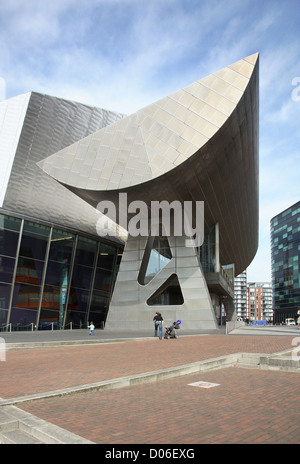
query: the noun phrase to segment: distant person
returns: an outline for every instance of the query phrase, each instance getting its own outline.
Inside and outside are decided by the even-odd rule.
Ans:
[[[159,327],[159,339],[162,340],[162,330],[163,320],[162,316],[160,312],[156,312],[154,318],[153,318],[155,330],[155,335],[154,333],[155,338],[157,335],[157,331]]]
[[[300,331],[300,314],[297,319],[298,330],[299,329]]]
[[[90,330],[89,335],[93,335],[95,327],[93,323],[92,321],[88,327]]]

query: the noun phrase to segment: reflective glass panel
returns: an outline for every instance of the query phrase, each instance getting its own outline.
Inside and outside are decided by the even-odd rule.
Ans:
[[[0,282],[12,283],[13,274],[15,263],[15,259],[2,256],[0,256]]]
[[[108,296],[97,290],[93,292],[93,294],[92,299],[89,316],[89,322],[93,321],[94,324],[96,328],[102,328],[104,327],[108,311],[109,305],[109,300]]]
[[[13,295],[13,306],[16,307],[27,309],[37,310],[39,301],[40,291],[40,286],[24,284],[15,283]]]
[[[15,331],[19,329],[19,330],[30,329],[31,323],[36,324],[37,315],[37,311],[34,309],[25,308],[13,307],[11,311],[10,321],[9,321],[12,325],[12,330]]]
[[[49,261],[47,267],[46,275],[45,280],[45,284],[48,285],[60,287],[66,287],[68,283],[69,277],[70,267],[68,263],[69,262],[61,262]]]
[[[82,326],[86,326],[87,322],[86,320],[88,307],[89,297],[89,291],[84,290],[71,287],[69,297],[68,309],[67,314],[67,319],[66,323],[72,322],[74,328],[81,328]]]
[[[3,309],[8,309],[9,307],[10,296],[11,290],[11,286],[10,284],[0,283],[0,308]]]
[[[83,266],[75,264],[73,270],[72,281],[72,285],[77,288],[80,288],[89,290],[91,285],[92,273],[93,269],[91,267]]]
[[[5,330],[6,330],[7,319],[8,315],[8,310],[0,308],[0,331]]]
[[[0,229],[0,255],[15,257],[16,255],[19,236],[19,233],[8,230],[4,230]]]
[[[24,221],[24,225],[21,243],[20,252],[20,256],[32,258],[39,260],[44,260],[47,246],[48,239],[50,231],[50,227],[28,221]]]
[[[44,289],[41,307],[41,311],[39,324],[41,329],[46,328],[44,329],[50,328],[50,324],[53,323],[57,324],[57,327],[62,328],[64,313],[66,297],[66,288],[60,287],[51,286],[47,285]]]
[[[49,261],[57,261],[65,263],[70,263],[71,259],[74,241],[75,235],[57,229],[53,229],[50,248],[49,257]]]
[[[97,247],[97,242],[84,237],[78,237],[78,238],[75,257],[75,263],[87,266],[93,267],[94,265],[95,254]]]
[[[117,254],[118,249],[109,245],[105,243],[101,243],[100,248],[100,250],[98,258],[97,267],[99,267],[107,269],[112,270],[115,263],[115,261]]]
[[[94,284],[94,288],[98,290],[102,290],[104,292],[110,292],[113,280],[113,274],[111,271],[97,268],[95,278]]]
[[[4,215],[5,214],[0,214],[0,229],[6,229],[16,231],[20,231],[21,219],[10,216]]]
[[[26,220],[25,219],[23,229],[23,233],[25,232],[26,235],[31,236],[35,235],[44,236],[42,237],[48,238],[50,230],[50,227],[45,225]]]
[[[31,259],[22,257],[19,257],[15,281],[17,283],[26,283],[34,285],[40,285],[42,280],[43,271],[45,263],[41,261]]]

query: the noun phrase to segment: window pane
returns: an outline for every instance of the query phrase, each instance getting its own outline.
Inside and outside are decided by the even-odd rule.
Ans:
[[[21,219],[12,217],[13,216],[9,216],[2,214],[0,214],[0,229],[7,229],[15,231],[20,231]]]
[[[86,327],[87,323],[86,319],[89,299],[89,292],[81,289],[71,288],[70,291],[68,308],[67,315],[66,325],[72,321],[73,328],[77,328]]]
[[[7,320],[8,314],[8,310],[4,309],[0,309],[0,331],[2,330],[6,330]],[[0,305],[1,303],[1,297],[0,299]]]
[[[45,284],[48,285],[56,286],[60,288],[62,286],[67,286],[69,277],[69,269],[70,267],[68,263],[49,261],[47,267],[46,277],[45,280]]]
[[[41,309],[40,319],[39,324],[39,328],[42,329],[52,328],[51,323],[55,323],[54,328],[62,328],[63,321],[66,296],[65,289],[59,287],[45,286],[42,300]]]
[[[96,272],[94,286],[95,289],[101,290],[105,292],[109,292],[111,289],[112,284],[113,276],[112,272],[102,269],[97,269]]]
[[[40,286],[31,285],[25,284],[20,284],[16,283],[14,288],[13,297],[13,307],[26,309],[37,310],[39,301],[40,291]]]
[[[89,292],[82,289],[78,289],[71,286],[69,298],[68,310],[84,312],[86,312],[88,303]]]
[[[37,259],[38,260],[44,260],[47,246],[48,238],[33,234],[30,232],[23,232],[21,243],[20,252],[20,256]]]
[[[29,327],[31,323],[36,324],[37,314],[36,310],[14,307],[13,307],[11,311],[10,321],[8,322],[12,323],[12,330],[18,330],[18,328],[23,329],[21,328]]]
[[[11,283],[12,281],[13,274],[15,263],[15,259],[6,257],[0,256],[0,282],[4,282]],[[1,300],[1,295],[0,298]]]
[[[16,256],[17,246],[19,237],[19,233],[6,230],[1,230],[0,228],[0,254],[2,255],[14,257]]]
[[[49,260],[62,262],[65,263],[70,263],[71,259],[74,241],[75,236],[71,234],[57,229],[53,229],[50,248]]]
[[[91,285],[92,273],[93,269],[89,267],[77,265],[74,265],[72,280],[72,285],[77,288],[80,288],[89,290]]]
[[[86,238],[84,237],[78,237],[76,252],[75,259],[75,263],[93,267],[94,263],[95,254],[97,246],[97,242]]]
[[[104,327],[108,311],[109,303],[109,298],[100,292],[98,291],[94,291],[93,294],[92,299],[89,316],[89,322],[93,322],[96,328],[102,328]]]
[[[111,246],[104,243],[101,243],[100,248],[100,252],[98,258],[97,267],[99,267],[112,270],[114,265],[115,260],[117,253],[117,248]]]
[[[23,229],[23,233],[28,236],[33,236],[38,235],[45,238],[46,239],[49,237],[50,227],[45,225],[26,220],[24,223]]]
[[[0,308],[3,309],[8,309],[9,307],[9,303],[11,290],[11,286],[10,284],[0,283]]]
[[[19,257],[18,264],[16,273],[16,277],[15,281],[21,283],[26,283],[34,285],[40,285],[42,278],[44,266],[44,262],[27,258]]]

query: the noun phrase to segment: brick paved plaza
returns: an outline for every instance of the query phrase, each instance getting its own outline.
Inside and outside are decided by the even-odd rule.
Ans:
[[[300,443],[299,388],[299,373],[234,367],[181,376],[172,379],[104,391],[88,392],[19,403],[17,407],[96,443],[107,444],[203,444],[257,443],[267,444],[280,443],[295,444]],[[208,334],[181,337],[177,340],[142,339],[108,343],[14,350],[7,350],[6,362],[0,362],[0,397],[4,400],[106,380],[178,366],[238,352],[271,354],[290,349],[295,336],[217,335]],[[188,385],[200,381],[218,384],[209,388]]]

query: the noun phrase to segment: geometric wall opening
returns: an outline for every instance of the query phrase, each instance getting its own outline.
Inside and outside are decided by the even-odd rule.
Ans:
[[[149,306],[156,305],[164,305],[168,306],[175,305],[182,305],[184,302],[184,300],[180,285],[176,274],[172,274],[165,282],[161,287],[157,289],[153,295],[146,301]]]
[[[138,277],[138,281],[140,285],[146,285],[168,264],[172,258],[172,254],[167,237],[154,237],[150,236],[147,243],[141,265],[140,272]]]

